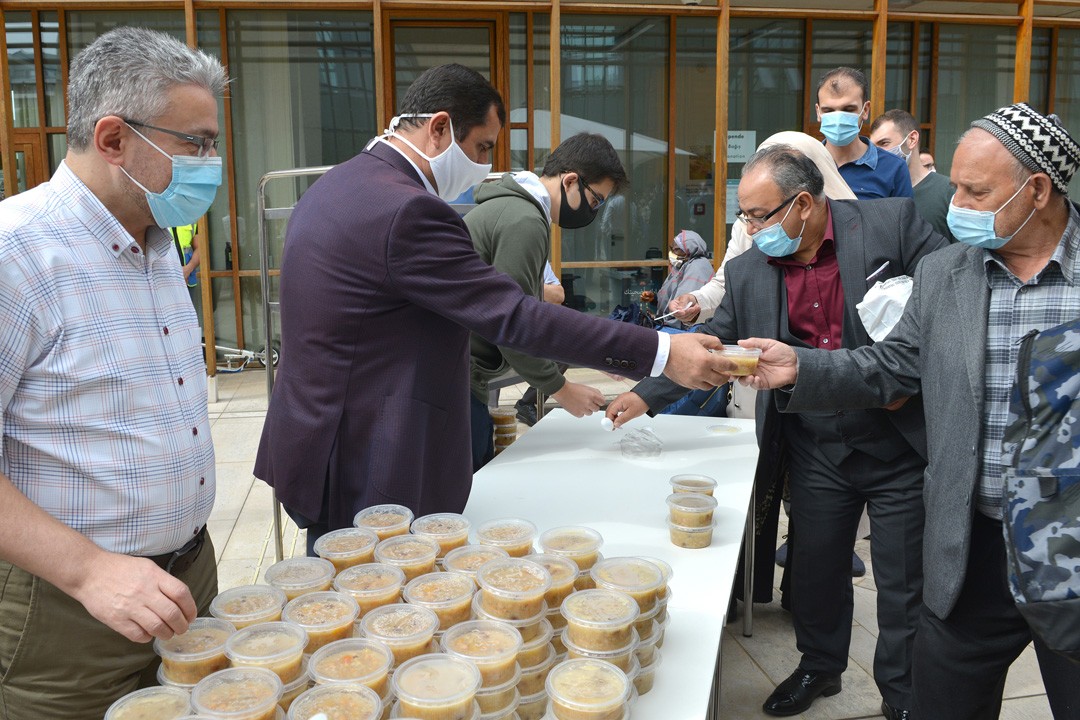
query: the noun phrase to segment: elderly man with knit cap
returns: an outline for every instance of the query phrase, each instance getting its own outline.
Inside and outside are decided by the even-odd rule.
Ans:
[[[1033,639],[1053,716],[1059,720],[1080,717],[1080,665],[1048,649],[1020,615],[1009,591],[1002,523],[1002,441],[1021,337],[1034,329],[1043,330],[1080,316],[1080,209],[1068,200],[1068,184],[1080,164],[1080,147],[1054,116],[1044,116],[1021,102],[1001,109],[973,122],[956,149],[950,177],[957,189],[948,211],[949,226],[959,243],[937,251],[919,265],[904,316],[886,339],[872,346],[827,352],[791,348],[771,340],[749,340],[745,344],[764,349],[756,375],[746,381],[758,388],[794,386],[777,396],[785,411],[830,410],[882,406],[900,397],[922,393],[930,451],[924,486],[925,507],[923,615],[915,640],[913,675],[918,717],[938,719],[997,718],[1008,666]]]

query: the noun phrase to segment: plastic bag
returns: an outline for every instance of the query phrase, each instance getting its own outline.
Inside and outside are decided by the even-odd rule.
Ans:
[[[900,319],[912,291],[913,281],[911,277],[905,275],[891,278],[885,281],[880,281],[868,290],[862,301],[856,306],[863,325],[870,337],[876,342],[885,339]]]
[[[623,456],[629,458],[650,458],[659,456],[663,447],[663,442],[649,426],[630,432],[619,441],[620,448]]]

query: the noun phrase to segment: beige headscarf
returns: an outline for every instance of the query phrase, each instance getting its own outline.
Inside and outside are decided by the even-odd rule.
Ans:
[[[841,176],[832,157],[821,142],[804,133],[793,131],[783,131],[770,136],[758,146],[758,150],[771,146],[781,144],[788,145],[800,151],[813,161],[821,173],[824,179],[824,192],[829,199],[856,199],[855,195]]]

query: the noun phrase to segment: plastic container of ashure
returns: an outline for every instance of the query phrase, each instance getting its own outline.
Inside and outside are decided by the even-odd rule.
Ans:
[[[366,528],[351,527],[332,531],[323,535],[316,540],[314,547],[316,554],[333,563],[337,574],[349,567],[372,562],[374,557],[374,549],[380,538],[374,531]]]
[[[667,499],[671,523],[685,527],[710,527],[713,523],[713,514],[719,502],[712,496],[696,493],[671,493]]]
[[[432,641],[439,625],[438,617],[428,608],[401,603],[377,608],[371,611],[360,620],[359,627],[361,634],[365,637],[380,641],[387,645],[394,656],[395,666],[410,659],[428,652]]]
[[[469,620],[471,616],[471,603],[476,588],[471,578],[462,574],[451,572],[434,572],[417,577],[406,585],[403,592],[403,599],[408,603],[430,608],[440,619],[440,631],[445,631],[455,625]]]
[[[632,681],[639,695],[644,695],[652,689],[654,684],[657,670],[661,664],[662,657],[660,653],[656,653],[653,657],[651,662],[647,664],[643,663],[640,664],[640,669],[637,675]]]
[[[550,529],[541,534],[539,541],[539,545],[543,553],[556,555],[568,558],[574,561],[580,571],[584,572],[590,569],[599,559],[599,551],[603,544],[603,539],[599,532],[584,526],[564,526]]]
[[[307,594],[296,599],[287,604],[282,614],[284,620],[302,627],[307,633],[309,640],[307,651],[311,653],[332,642],[352,637],[353,633],[353,624],[359,614],[358,604],[350,595],[332,591]]]
[[[451,513],[437,513],[423,516],[414,520],[411,526],[411,532],[415,535],[429,538],[436,541],[440,547],[438,557],[442,558],[450,551],[467,544],[471,525],[468,519],[461,514]]]
[[[710,476],[698,474],[679,474],[671,477],[669,481],[673,493],[697,493],[712,496],[717,485],[717,481]]]
[[[497,621],[506,623],[518,630],[524,642],[529,642],[542,632],[547,611],[546,602],[542,607],[542,611],[533,617],[520,620],[510,620],[494,616],[484,610],[481,601],[481,596],[479,592],[473,597],[472,609],[475,619]]]
[[[354,517],[353,527],[368,529],[376,533],[381,541],[391,537],[408,534],[410,525],[414,519],[414,515],[410,509],[404,506],[395,504],[382,504],[368,507],[358,512]]]
[[[573,659],[564,661],[553,668],[546,681],[546,689],[551,701],[551,713],[559,720],[611,720],[623,717],[631,694],[632,684],[624,672],[606,661],[587,659]]]
[[[551,574],[541,565],[525,559],[511,557],[505,560],[491,562],[484,565],[477,571],[477,581],[480,586],[481,605],[488,614],[502,619],[519,620],[535,617],[545,605],[545,596],[552,583]]]
[[[515,708],[519,698],[517,687],[521,672],[520,667],[515,666],[515,674],[507,681],[499,685],[491,687],[481,687],[476,694],[476,702],[480,707],[482,715],[489,715]]]
[[[736,369],[728,373],[733,377],[739,377],[753,374],[756,371],[761,353],[760,348],[745,348],[735,345],[728,345],[723,347],[721,353],[721,357],[733,361],[736,365]]]
[[[329,561],[321,558],[303,557],[295,557],[280,561],[270,566],[265,572],[265,579],[267,583],[283,591],[290,601],[304,594],[329,590],[332,584],[335,573],[334,565]]]
[[[649,620],[646,626],[648,629],[643,633],[638,629],[639,639],[639,643],[635,650],[635,655],[643,666],[649,664],[656,653],[657,647],[657,643],[660,639],[661,635],[661,625],[654,620]]]
[[[440,549],[438,543],[428,538],[410,535],[392,537],[382,541],[375,547],[375,558],[377,562],[397,567],[403,571],[407,582],[427,573],[433,572],[435,567],[435,561]]]
[[[528,555],[524,559],[537,563],[546,569],[551,577],[551,585],[545,595],[545,600],[550,608],[559,606],[565,598],[574,591],[574,584],[579,574],[579,570],[575,562],[567,557],[545,553]]]
[[[519,652],[523,644],[519,632],[507,623],[498,621],[472,620],[454,626],[445,632],[440,640],[441,650],[447,654],[473,662],[481,673],[482,687],[486,688],[498,686],[505,683],[514,676]]]
[[[518,654],[518,661],[524,669],[534,666],[543,660],[547,653],[546,647],[553,639],[554,631],[549,621],[545,619],[541,621],[538,634],[527,643],[523,644]]]
[[[316,684],[333,684],[342,683],[363,685],[372,689],[381,698],[385,696],[389,688],[389,673],[394,661],[394,657],[389,647],[380,641],[368,638],[351,638],[330,643],[312,654],[308,664],[309,673]]]
[[[547,712],[548,697],[545,690],[542,687],[539,692],[528,696],[521,695],[516,711],[519,720],[541,720]]]
[[[156,720],[172,720],[187,715],[191,711],[189,691],[174,687],[151,687],[135,691],[120,698],[110,706],[105,715],[105,720],[142,720],[148,718]]]
[[[292,703],[304,692],[312,686],[312,682],[307,670],[308,660],[306,655],[302,661],[301,674],[295,679],[290,682],[284,683],[282,696],[278,703],[280,708],[287,713],[290,708]]]
[[[521,558],[533,552],[533,544],[537,537],[537,528],[532,522],[519,518],[501,518],[485,522],[478,526],[476,532],[477,541],[481,544],[502,548],[512,557]]]
[[[421,720],[467,720],[475,714],[476,708],[475,703],[476,693],[481,685],[481,676],[475,665],[471,661],[441,653],[434,653],[410,659],[396,669],[391,680],[393,691],[400,705],[402,717],[415,717]]]
[[[648,561],[655,565],[660,569],[663,579],[663,584],[657,593],[657,597],[658,603],[666,600],[669,590],[669,584],[673,576],[673,570],[670,564],[663,560],[652,556],[638,556],[639,559]]]
[[[259,667],[272,671],[285,683],[290,683],[303,673],[302,661],[303,655],[308,645],[308,636],[304,628],[290,622],[269,622],[247,627],[230,637],[225,647],[226,654],[233,667]]]
[[[349,595],[358,603],[361,617],[374,608],[399,602],[402,588],[405,583],[405,574],[399,567],[381,563],[373,563],[345,569],[334,580],[333,586],[335,590]]]
[[[485,545],[467,545],[449,551],[443,559],[443,565],[446,571],[466,574],[476,582],[476,574],[479,568],[489,562],[509,557],[508,553],[501,548]]]
[[[522,696],[527,696],[544,691],[544,685],[547,675],[556,663],[558,658],[553,646],[549,643],[545,648],[546,655],[538,664],[523,669],[518,684],[518,689]]]
[[[382,714],[382,700],[372,689],[362,685],[340,684],[317,685],[303,693],[293,702],[288,715],[288,720],[311,720],[321,714],[325,718],[346,718],[350,720],[377,720]]]
[[[589,572],[598,588],[621,591],[635,599],[641,612],[649,612],[656,606],[658,590],[664,585],[663,575],[659,567],[648,561],[634,557],[617,557],[606,559],[598,563]]]
[[[280,620],[281,611],[288,600],[282,590],[269,585],[244,585],[227,590],[217,595],[211,602],[210,613],[215,617],[230,623],[238,630],[255,624]]]
[[[172,682],[178,684],[194,684],[211,674],[228,667],[229,663],[225,653],[226,641],[237,631],[231,623],[211,617],[199,617],[192,621],[185,633],[174,636],[168,640],[156,639],[153,646],[155,651],[161,658],[164,675]]]
[[[629,672],[636,658],[635,653],[639,643],[636,631],[632,631],[630,642],[624,647],[606,651],[596,651],[583,648],[578,646],[569,639],[567,630],[564,629],[561,638],[562,642],[566,648],[568,658],[588,658],[607,661],[625,672]]]
[[[616,650],[626,647],[630,642],[634,632],[633,625],[639,614],[638,604],[630,595],[620,591],[597,588],[574,593],[565,600],[561,608],[562,613],[567,620],[566,635],[577,647],[588,650],[603,652]]]
[[[283,693],[283,684],[276,674],[263,668],[229,668],[213,674],[199,682],[192,691],[191,704],[197,714],[207,715],[220,720],[273,720],[280,709],[278,705]]]
[[[674,546],[689,549],[702,549],[710,546],[713,538],[713,526],[695,528],[678,525],[669,520],[668,524],[670,540]]]

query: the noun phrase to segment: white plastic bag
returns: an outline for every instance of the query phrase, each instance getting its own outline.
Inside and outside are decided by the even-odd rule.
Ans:
[[[876,342],[885,339],[900,319],[912,291],[913,281],[911,277],[905,275],[878,282],[868,290],[862,301],[856,306],[864,327],[871,338]]]

